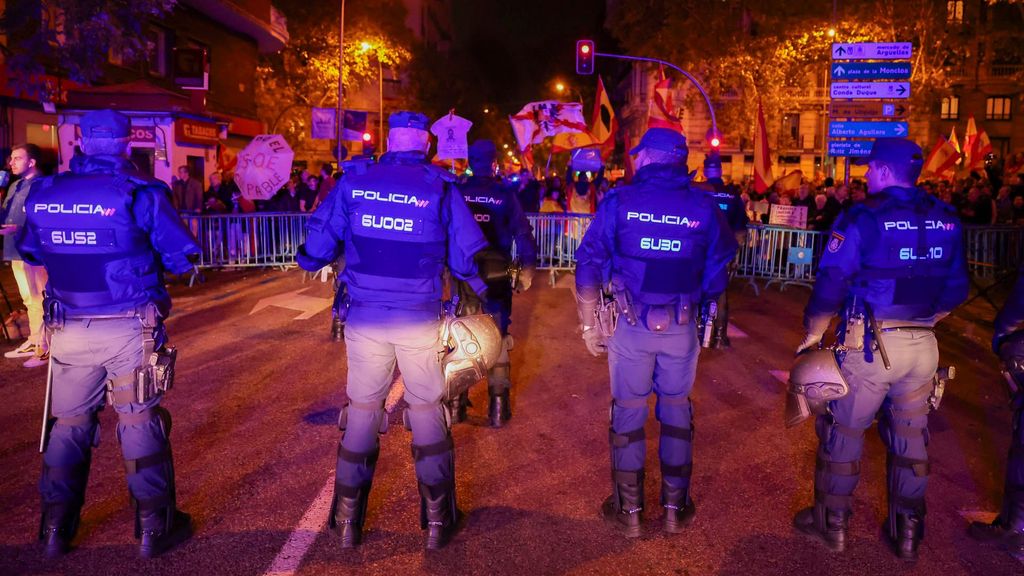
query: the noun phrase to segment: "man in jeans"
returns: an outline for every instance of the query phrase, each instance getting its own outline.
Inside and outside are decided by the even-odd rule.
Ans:
[[[41,149],[33,143],[13,146],[9,163],[12,173],[19,179],[11,185],[10,192],[0,208],[0,235],[4,235],[3,250],[3,259],[10,262],[23,303],[28,310],[29,338],[18,347],[5,353],[6,358],[28,358],[23,364],[27,369],[46,365],[49,357],[48,344],[43,325],[43,291],[47,282],[46,269],[42,266],[35,266],[25,262],[15,247],[14,234],[26,222],[24,204],[33,180],[40,174],[38,164],[41,159]]]

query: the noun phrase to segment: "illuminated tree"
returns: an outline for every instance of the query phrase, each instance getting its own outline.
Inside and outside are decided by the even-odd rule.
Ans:
[[[276,54],[265,56],[257,70],[256,97],[258,115],[267,125],[271,133],[281,133],[294,148],[309,138],[309,122],[312,107],[337,107],[339,69],[338,64],[338,4],[290,1],[277,3],[288,18],[291,40],[286,48]],[[378,61],[383,68],[401,67],[410,61],[411,34],[401,24],[405,18],[405,10],[399,0],[384,0],[369,6],[364,3],[348,3],[346,10],[343,84],[346,93],[351,93],[370,82],[377,82]],[[363,50],[363,43],[370,47]]]

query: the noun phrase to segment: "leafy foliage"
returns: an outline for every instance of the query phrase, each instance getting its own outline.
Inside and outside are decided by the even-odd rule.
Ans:
[[[102,77],[105,64],[111,51],[119,53],[127,60],[142,60],[147,54],[147,44],[144,35],[147,20],[164,18],[174,9],[178,0],[7,0],[0,22],[0,49],[16,90],[31,97],[50,98],[43,74],[52,72],[85,84],[93,83]]]
[[[309,137],[309,118],[312,107],[329,107],[337,105],[339,71],[338,3],[286,0],[275,3],[287,15],[291,37],[289,45],[280,52],[263,57],[257,71],[256,95],[258,116],[268,124],[269,132],[282,134],[295,149]],[[345,93],[350,93],[371,82],[377,82],[378,61],[383,68],[398,68],[409,62],[413,40],[408,30],[404,28],[405,10],[400,0],[381,0],[370,6],[363,2],[348,2],[346,8],[343,83]]]
[[[936,97],[948,92],[947,65],[964,60],[966,47],[957,36],[959,30],[946,24],[945,4],[928,0],[864,0],[843,2],[836,16],[834,38],[826,33],[833,24],[831,14],[819,5],[776,0],[753,3],[742,0],[725,0],[716,2],[657,0],[617,1],[609,14],[608,26],[630,53],[663,58],[693,72],[718,103],[719,128],[728,135],[752,138],[758,102],[762,102],[767,117],[778,117],[797,108],[827,78],[831,43],[911,41],[914,45],[912,111],[916,116],[927,116]],[[687,108],[704,105],[691,97],[687,101]]]

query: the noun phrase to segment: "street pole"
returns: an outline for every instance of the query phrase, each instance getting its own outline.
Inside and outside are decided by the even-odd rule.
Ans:
[[[378,131],[378,143],[377,141],[378,150],[383,144],[383,94],[382,64],[378,53],[378,58],[379,96],[379,108]]]
[[[343,95],[344,37],[344,24],[345,0],[341,0],[340,5],[339,30],[339,57],[338,104],[336,117],[337,131],[336,133],[337,141],[336,158],[340,169],[342,159],[344,120]]]

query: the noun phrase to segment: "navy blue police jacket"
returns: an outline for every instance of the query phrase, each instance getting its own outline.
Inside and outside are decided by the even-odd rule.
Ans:
[[[120,314],[140,309],[149,303],[155,303],[163,317],[170,313],[170,298],[164,285],[163,272],[185,273],[193,269],[189,256],[201,252],[195,240],[170,203],[170,191],[165,183],[139,174],[128,158],[98,155],[85,157],[73,165],[73,171],[35,181],[26,201],[26,226],[21,229],[16,245],[27,263],[46,266],[48,275],[47,294],[61,302],[67,314],[80,316]]]
[[[954,208],[918,188],[890,187],[851,207],[840,216],[827,239],[811,298],[805,310],[805,325],[822,327],[844,305],[857,301],[857,312],[864,312],[859,303],[868,303],[877,320],[901,320],[931,326],[965,300],[970,287],[963,244],[963,230]]]
[[[581,297],[592,300],[596,298],[601,285],[610,281],[614,290],[627,290],[635,305],[664,305],[679,302],[694,304],[717,297],[725,290],[728,279],[727,265],[734,257],[738,246],[721,210],[712,196],[705,191],[692,187],[685,167],[653,163],[638,170],[631,184],[610,190],[602,202],[577,251],[576,286]]]
[[[332,263],[344,253],[346,264],[342,276],[354,304],[388,309],[437,310],[442,296],[442,271],[446,264],[456,278],[468,282],[475,292],[482,294],[487,287],[479,277],[473,255],[487,246],[487,241],[461,196],[453,187],[453,175],[428,163],[423,152],[388,152],[376,163],[363,162],[349,164],[345,174],[307,223],[307,239],[297,252],[297,263],[305,270],[314,271]]]
[[[993,350],[998,354],[1003,340],[1009,336],[1024,329],[1024,269],[1020,269],[1013,288],[1004,305],[995,318],[994,327]]]
[[[507,259],[511,260],[513,241],[516,245],[517,257],[524,266],[536,266],[537,250],[531,226],[513,189],[501,185],[499,178],[474,175],[465,182],[459,185],[460,192],[491,247],[497,250]]]

